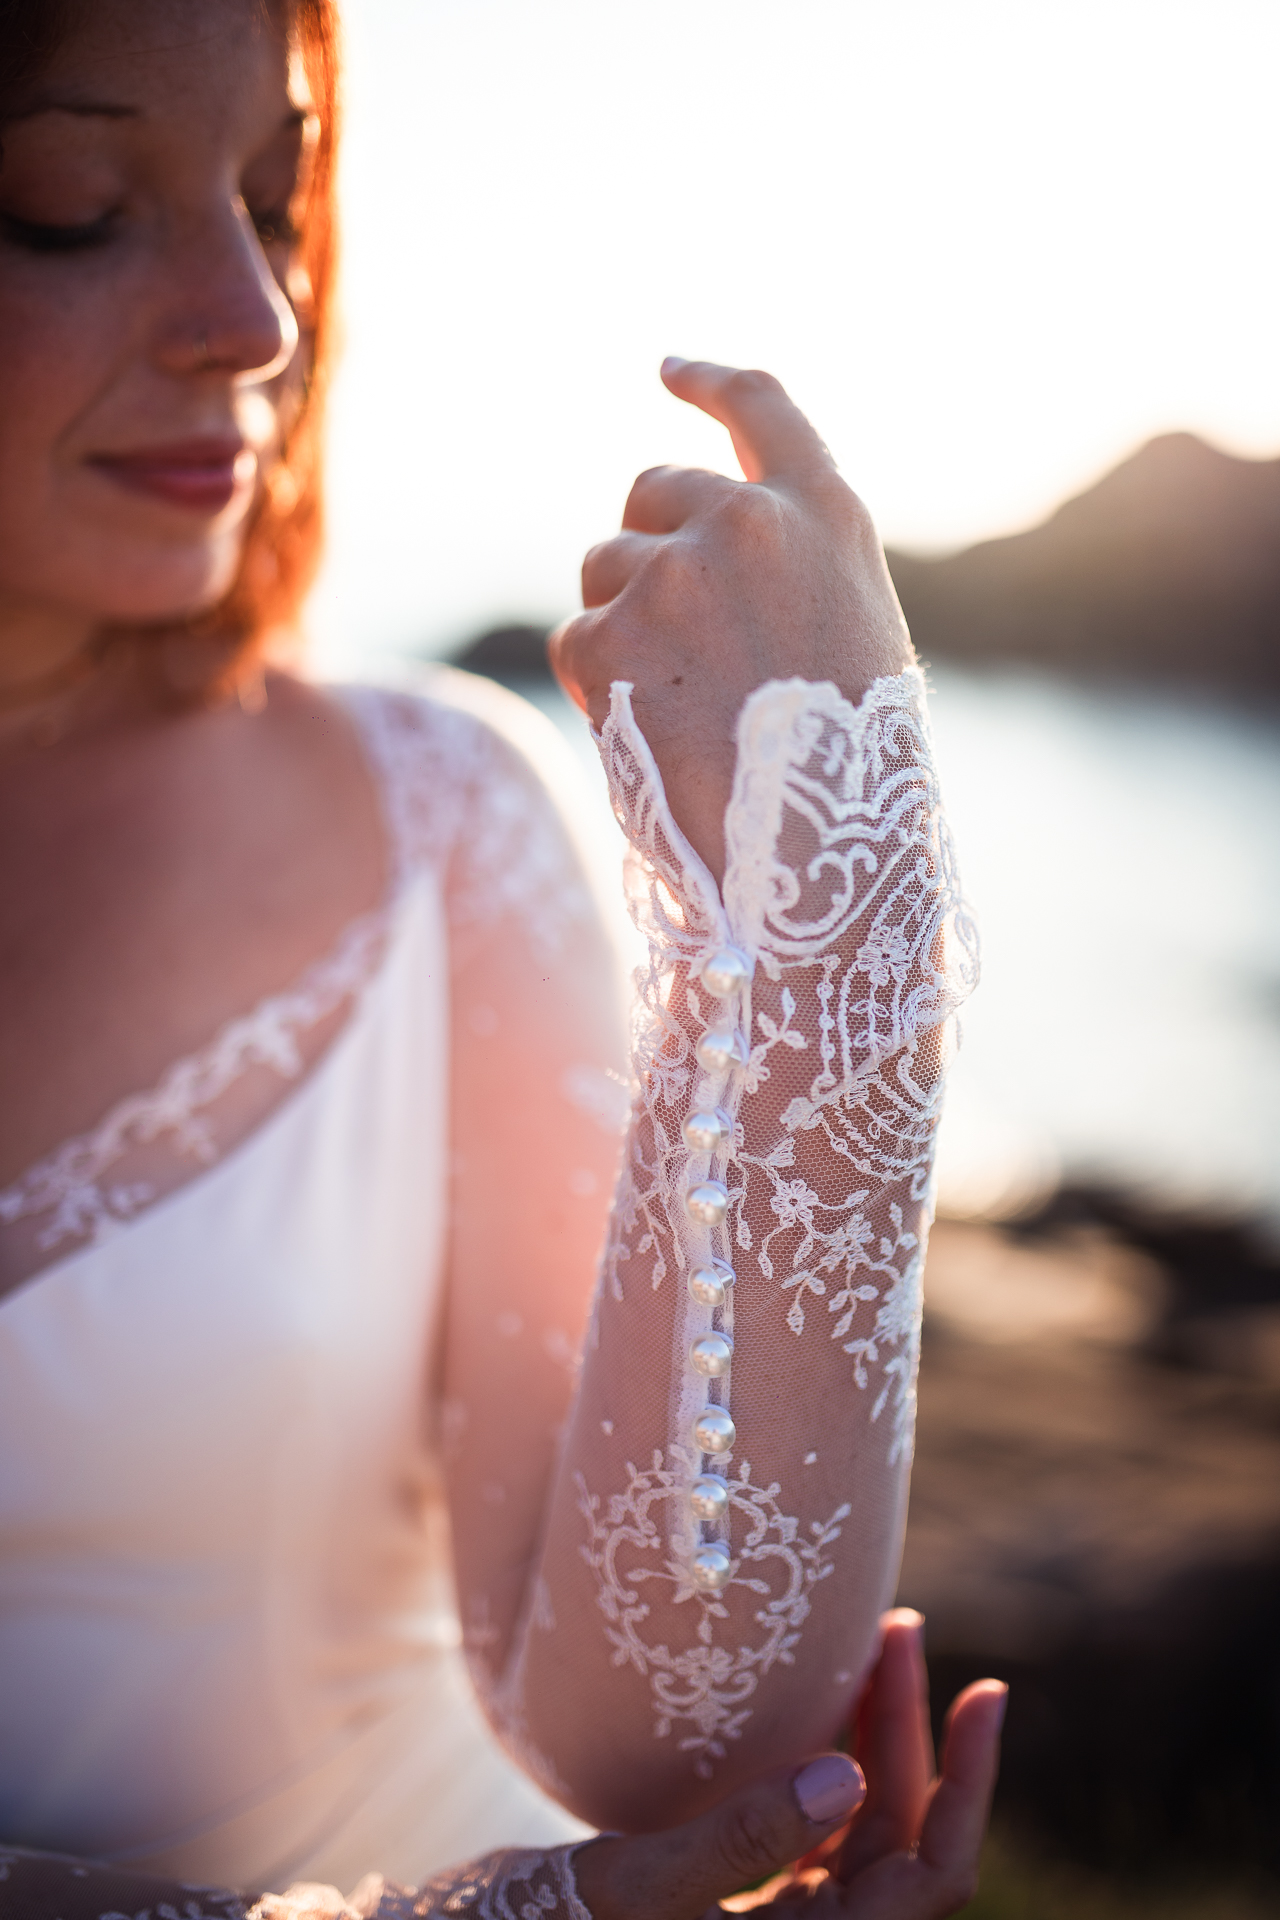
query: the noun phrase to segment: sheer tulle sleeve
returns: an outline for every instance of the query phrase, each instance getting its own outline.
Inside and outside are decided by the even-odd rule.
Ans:
[[[587,919],[566,919],[532,988],[523,941],[497,919],[465,938],[463,1001],[482,988],[506,1037],[482,1086],[468,1064],[455,1127],[464,1160],[484,1141],[460,1213],[491,1203],[485,1227],[467,1226],[451,1289],[467,1323],[451,1348],[453,1526],[470,1653],[485,1706],[506,1743],[569,1807],[599,1825],[637,1830],[686,1818],[746,1776],[829,1745],[874,1655],[878,1616],[893,1594],[904,1523],[933,1144],[956,1009],[976,979],[974,932],[962,906],[939,798],[919,674],[878,681],[855,708],[829,684],[772,683],[753,694],[741,714],[723,896],[669,814],[657,770],[620,683],[599,744],[626,844],[626,891],[650,953],[637,984],[631,1054],[632,1107],[586,1334],[585,1246],[600,1217],[556,1225],[617,1152],[602,1097],[592,1117],[590,1088],[607,1089],[608,1022],[599,1016],[602,948]],[[582,1347],[577,1383],[542,1384],[557,1341]],[[515,1323],[540,1329],[517,1365]]]
[[[258,1896],[209,1885],[161,1879],[66,1856],[37,1852],[0,1843],[0,1909],[12,1920],[130,1920],[255,1920],[518,1920],[592,1920],[577,1893],[573,1867],[574,1845],[542,1850],[504,1849],[449,1869],[417,1887],[404,1887],[372,1871],[347,1895],[326,1883],[298,1882],[282,1892]]]

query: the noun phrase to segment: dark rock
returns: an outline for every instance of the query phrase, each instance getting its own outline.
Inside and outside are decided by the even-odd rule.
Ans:
[[[935,1702],[944,1703],[967,1681],[990,1672],[1012,1683],[998,1807],[1004,1820],[1048,1852],[1112,1872],[1280,1872],[1280,1435],[1280,1378],[1220,1371],[1212,1345],[1197,1349],[1194,1366],[1171,1367],[1151,1357],[1152,1329],[1163,1326],[1181,1297],[1176,1221],[1160,1229],[1135,1201],[1125,1234],[1066,1196],[1055,1224],[1046,1216],[1028,1232],[941,1221],[930,1249],[917,1456],[900,1598],[926,1612]],[[1194,1241],[1183,1267],[1199,1275],[1209,1263],[1203,1242]],[[1243,1231],[1239,1243],[1267,1274],[1266,1257]],[[1080,1300],[1073,1316],[1064,1300],[1074,1270]],[[1256,1313],[1263,1279],[1244,1285]],[[1236,1264],[1224,1236],[1224,1274]],[[1202,1278],[1199,1300],[1217,1297]]]
[[[548,629],[530,624],[494,627],[463,646],[453,659],[453,665],[502,682],[551,678],[547,654]]]
[[[1184,432],[1155,439],[1036,528],[933,560],[893,551],[889,564],[917,647],[923,657],[974,664],[1015,661],[1095,675],[1163,675],[1186,682],[1213,682],[1227,692],[1280,691],[1280,460],[1237,459]]]
[[[979,1674],[992,1671],[1011,1684],[997,1810],[1004,1823],[1034,1838],[1041,1848],[1110,1872],[1131,1875],[1221,1872],[1233,1875],[1245,1868],[1275,1876],[1280,1897],[1280,1665],[1275,1646],[1275,1624],[1280,1615],[1280,1551],[1264,1562],[1197,1567],[1170,1581],[1154,1606],[1087,1619],[1053,1659],[975,1658],[957,1650],[930,1657],[933,1696],[943,1702]]]
[[[1154,1261],[1161,1275],[1162,1310],[1144,1342],[1148,1354],[1171,1362],[1252,1377],[1272,1377],[1280,1385],[1280,1257],[1255,1224],[1234,1219],[1171,1213],[1120,1190],[1081,1185],[1065,1187],[1011,1229],[1015,1237],[1030,1244],[1052,1240],[1071,1230],[1102,1228],[1111,1238]]]

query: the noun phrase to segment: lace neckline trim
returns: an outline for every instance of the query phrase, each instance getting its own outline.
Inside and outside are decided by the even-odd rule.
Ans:
[[[299,1079],[305,1064],[298,1037],[369,988],[387,951],[394,918],[412,871],[369,704],[353,688],[333,691],[353,721],[382,812],[388,855],[388,881],[382,904],[347,923],[327,952],[308,965],[290,987],[264,996],[248,1013],[231,1017],[206,1046],[175,1061],[150,1089],[122,1097],[93,1129],[69,1138],[0,1192],[0,1226],[47,1215],[34,1240],[42,1254],[71,1240],[98,1245],[160,1197],[151,1182],[110,1181],[109,1172],[129,1151],[167,1138],[175,1152],[208,1167],[221,1153],[204,1113],[246,1070],[263,1065],[287,1081]]]
[[[266,1066],[287,1080],[297,1079],[305,1066],[297,1037],[363,991],[372,980],[387,943],[391,912],[390,903],[351,922],[328,954],[308,967],[292,988],[263,998],[250,1014],[231,1018],[206,1047],[176,1061],[150,1090],[121,1098],[94,1129],[66,1141],[0,1193],[0,1223],[11,1224],[25,1217],[48,1215],[35,1240],[42,1253],[73,1237],[91,1244],[101,1241],[158,1197],[150,1182],[111,1182],[105,1177],[131,1147],[148,1145],[167,1135],[176,1151],[205,1166],[219,1158],[219,1149],[203,1113],[239,1077],[253,1066]]]

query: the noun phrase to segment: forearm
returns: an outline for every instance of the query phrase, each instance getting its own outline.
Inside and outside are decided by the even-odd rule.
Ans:
[[[880,683],[856,713],[832,689],[777,682],[748,701],[741,724],[723,900],[668,816],[656,772],[620,701],[603,740],[617,806],[631,841],[630,886],[652,946],[634,1052],[639,1093],[580,1390],[551,1512],[539,1593],[517,1661],[523,1731],[574,1806],[597,1822],[643,1828],[670,1819],[736,1779],[828,1741],[874,1651],[877,1618],[896,1580],[910,1448],[922,1259],[948,1016],[973,976],[923,723],[918,676]],[[735,948],[744,961],[737,981],[722,956]],[[740,1034],[736,1050],[709,1037]]]

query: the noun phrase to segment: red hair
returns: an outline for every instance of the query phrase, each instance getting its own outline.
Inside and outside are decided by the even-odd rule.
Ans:
[[[334,345],[334,289],[336,262],[335,175],[338,96],[338,24],[335,0],[284,0],[285,19],[299,46],[320,127],[304,203],[295,216],[299,233],[290,276],[302,337],[299,353],[305,355],[303,388],[298,408],[286,430],[280,456],[269,473],[249,521],[236,580],[220,605],[190,623],[191,630],[217,635],[229,650],[214,683],[231,684],[277,635],[295,630],[300,609],[317,571],[323,544],[323,412]]]

